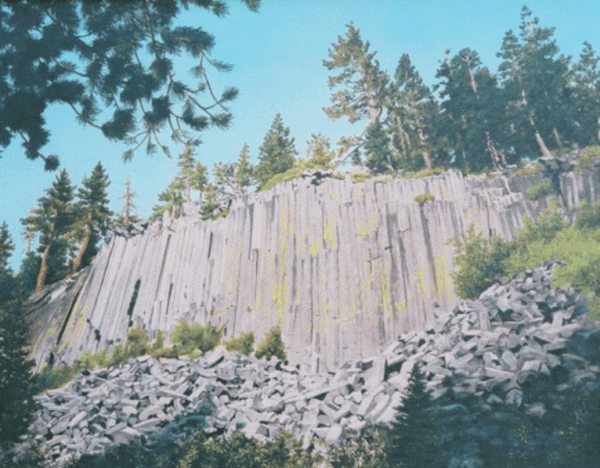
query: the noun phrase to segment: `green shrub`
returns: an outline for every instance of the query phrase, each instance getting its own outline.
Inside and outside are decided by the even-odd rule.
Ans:
[[[275,175],[259,188],[259,191],[263,191],[268,190],[278,184],[290,181],[301,176],[306,170],[311,169],[317,170],[318,169],[330,169],[334,166],[328,163],[324,165],[313,160],[301,159],[297,159],[291,168],[284,172]]]
[[[150,350],[150,356],[156,359],[161,358],[165,358],[169,359],[178,358],[179,354],[177,348],[178,347],[163,347],[159,348]]]
[[[150,347],[148,338],[141,329],[141,325],[139,325],[134,328],[130,328],[127,332],[127,354],[129,358],[136,358],[143,355],[149,353]]]
[[[127,361],[129,357],[126,350],[123,346],[119,344],[115,347],[111,356],[108,362],[108,366],[111,367],[119,365]]]
[[[332,446],[329,451],[330,463],[333,468],[378,468],[386,466],[386,459],[385,452],[386,432],[383,428],[369,425],[366,425],[359,433],[346,431],[343,434],[342,442],[340,446]]]
[[[419,170],[415,172],[409,171],[402,172],[402,177],[408,179],[418,179],[432,176],[441,174],[444,172],[444,168],[438,167],[431,169],[426,167]]]
[[[239,338],[233,338],[224,344],[226,350],[233,352],[238,352],[242,354],[247,356],[252,353],[255,339],[253,332],[241,332]]]
[[[574,171],[576,174],[580,174],[586,171],[593,169],[594,165],[594,158],[600,156],[600,146],[587,146],[584,151],[579,157],[574,167]]]
[[[259,359],[264,358],[269,359],[274,356],[282,360],[286,360],[286,355],[284,347],[284,344],[281,339],[281,331],[279,326],[274,326],[266,333],[262,341],[258,344],[255,355]]]
[[[364,172],[363,172],[352,173],[351,178],[352,182],[356,184],[356,183],[360,183],[372,177],[372,174]]]
[[[518,176],[533,175],[541,172],[544,168],[543,164],[538,161],[534,161],[536,162],[526,164],[522,167],[520,167],[513,171],[513,175]]]
[[[85,368],[89,371],[93,371],[95,369],[96,365],[92,351],[88,349],[83,354],[79,359],[81,367]]]
[[[107,349],[105,349],[100,351],[93,356],[94,363],[100,368],[104,368],[108,367],[109,358],[108,357]]]
[[[392,182],[392,177],[388,175],[384,175],[386,176],[382,176],[374,178],[373,179],[373,183],[375,184],[382,183],[387,184]]]
[[[163,348],[164,344],[164,334],[162,330],[158,330],[154,343],[152,345],[152,350],[157,350]]]
[[[456,293],[462,298],[475,299],[490,286],[494,283],[496,275],[503,275],[506,271],[506,267],[510,254],[515,247],[514,243],[506,243],[497,237],[491,237],[489,244],[480,233],[475,233],[474,224],[471,224],[461,240],[457,238],[451,240],[455,253],[454,262],[458,269],[453,274]]]
[[[528,191],[527,200],[536,200],[544,196],[548,195],[552,193],[552,184],[550,180],[545,180],[547,181],[542,181],[535,183],[529,187]]]
[[[424,193],[418,195],[414,197],[414,201],[422,206],[425,202],[430,201],[435,201],[435,196],[432,194],[428,193]]]
[[[332,177],[339,180],[345,180],[345,175],[343,173],[335,172],[333,174],[332,172]]]
[[[55,367],[44,364],[36,377],[35,393],[37,394],[42,393],[48,390],[62,387],[70,381],[73,377],[79,373],[80,369],[77,365],[69,367],[53,368]]]
[[[577,218],[576,223],[576,227],[581,230],[588,230],[595,229],[600,227],[600,200],[591,205],[586,201],[581,202],[580,206],[581,210]]]
[[[143,446],[136,442],[115,446],[101,454],[84,454],[77,460],[70,462],[69,468],[109,467],[114,468],[200,468],[316,468],[323,465],[324,457],[303,449],[301,443],[293,436],[285,431],[279,432],[272,441],[263,443],[252,438],[248,438],[241,432],[234,432],[226,438],[216,440],[201,430],[191,435],[180,444],[172,440],[151,448]]]
[[[179,354],[187,354],[199,349],[203,353],[214,349],[220,343],[223,328],[218,328],[209,323],[203,326],[197,323],[195,323],[190,326],[185,319],[180,318],[177,325],[170,336],[171,345],[176,346]]]

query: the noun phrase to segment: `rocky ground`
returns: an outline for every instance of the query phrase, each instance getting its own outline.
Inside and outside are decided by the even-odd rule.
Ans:
[[[402,335],[380,356],[348,362],[335,372],[316,375],[274,359],[263,361],[218,349],[194,361],[183,358],[155,360],[147,356],[132,360],[118,367],[90,372],[84,371],[63,388],[46,392],[36,398],[40,408],[31,427],[31,437],[46,450],[50,466],[60,466],[71,457],[86,453],[101,452],[111,445],[138,440],[150,446],[200,428],[210,433],[228,434],[236,429],[262,441],[272,438],[280,429],[287,429],[306,442],[313,436],[335,443],[341,439],[343,429],[357,430],[366,424],[386,424],[393,420],[406,388],[413,365],[420,362],[434,396],[438,401],[439,420],[451,424],[461,418],[486,420],[476,437],[494,442],[511,405],[516,405],[550,425],[560,414],[574,387],[592,389],[599,385],[598,351],[600,347],[600,326],[589,321],[583,295],[572,295],[569,288],[550,289],[553,262],[540,268],[517,276],[508,284],[496,284],[483,293],[477,301],[464,301],[451,312],[440,312],[432,329]],[[456,457],[469,457],[469,449],[456,448]]]

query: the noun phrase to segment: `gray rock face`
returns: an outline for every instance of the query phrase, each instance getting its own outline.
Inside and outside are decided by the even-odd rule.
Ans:
[[[600,325],[589,321],[583,296],[570,294],[569,287],[551,291],[549,280],[554,263],[549,263],[542,268],[520,275],[505,285],[496,284],[483,293],[478,301],[463,301],[451,312],[439,311],[433,327],[400,335],[381,355],[347,361],[335,371],[314,374],[305,366],[292,366],[273,358],[267,361],[226,352],[221,347],[192,362],[188,359],[155,360],[147,356],[132,360],[114,369],[83,372],[65,387],[35,397],[41,407],[29,433],[47,450],[50,466],[60,466],[73,456],[101,452],[111,445],[142,439],[150,446],[165,437],[181,436],[198,429],[225,435],[237,429],[261,441],[269,440],[285,428],[306,442],[312,437],[320,437],[331,443],[339,442],[343,429],[357,430],[366,424],[390,423],[406,391],[411,370],[416,363],[420,364],[435,398],[443,402],[450,392],[454,395],[468,394],[477,399],[469,405],[460,403],[460,398],[441,403],[437,411],[440,420],[452,420],[471,413],[495,411],[493,420],[503,421],[506,405],[524,405],[524,385],[534,378],[548,374],[549,387],[538,386],[537,400],[527,403],[526,412],[540,418],[548,418],[574,386],[599,385],[600,366],[581,356],[593,353],[600,338]],[[528,300],[536,293],[547,300],[538,307]],[[508,301],[513,305],[503,314],[498,313],[499,305]],[[562,319],[559,323],[554,319],[559,313]]]
[[[61,285],[37,298],[31,307],[37,324],[32,336],[33,354],[38,370],[53,352],[56,363],[72,364],[86,350],[112,349],[126,338],[127,328],[140,324],[152,340],[159,329],[169,334],[181,316],[190,322],[226,324],[226,339],[251,330],[259,341],[272,325],[280,324],[290,363],[308,365],[313,372],[340,367],[343,362],[382,353],[403,332],[422,330],[436,322],[435,310],[450,310],[460,302],[452,290],[453,250],[445,241],[460,236],[473,221],[478,231],[511,240],[526,214],[536,221],[553,196],[527,202],[526,190],[540,175],[519,178],[518,184],[503,176],[488,180],[469,179],[456,171],[422,179],[370,179],[358,184],[329,177],[328,171],[318,171],[262,192],[234,200],[225,219],[200,221],[197,206],[191,204],[182,206],[176,219],[169,213],[138,235],[116,235],[99,252],[92,266],[60,294]],[[583,198],[591,202],[600,198],[600,179],[597,170],[579,174],[561,174],[559,181],[566,208],[576,207]],[[523,306],[504,298],[498,305],[498,314],[530,313],[534,305]],[[435,195],[435,201],[418,205],[413,197],[426,192]]]

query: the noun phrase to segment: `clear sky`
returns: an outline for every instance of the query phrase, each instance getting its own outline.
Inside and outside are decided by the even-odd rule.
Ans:
[[[322,132],[335,143],[340,136],[358,133],[364,125],[329,120],[321,109],[329,104],[328,71],[322,64],[332,43],[346,32],[346,24],[352,21],[377,54],[381,67],[392,75],[403,52],[408,54],[427,85],[436,84],[435,74],[447,48],[453,55],[466,46],[477,51],[485,64],[495,73],[498,62],[496,55],[507,30],[518,31],[523,0],[264,0],[258,13],[251,12],[240,2],[229,0],[230,14],[221,19],[202,11],[186,12],[181,23],[198,25],[215,36],[216,42],[212,57],[233,64],[232,72],[211,75],[217,89],[232,85],[240,90],[239,96],[230,106],[234,119],[229,130],[210,129],[202,134],[196,157],[210,168],[218,161],[236,161],[244,142],[249,145],[252,162],[257,163],[259,147],[277,112],[281,113],[285,125],[290,127],[300,158],[306,155],[306,143],[312,133]],[[57,106],[48,109],[46,116],[51,132],[51,142],[43,149],[46,154],[57,154],[75,184],[80,184],[83,177],[89,176],[95,164],[100,160],[111,178],[109,193],[112,211],[121,212],[125,179],[130,175],[138,213],[148,218],[159,194],[177,171],[176,158],[183,148],[172,145],[173,160],[158,152],[151,157],[139,150],[131,163],[120,160],[126,145],[106,141],[97,129],[80,127],[69,109]],[[23,228],[20,222],[52,183],[57,174],[43,171],[43,162],[26,160],[19,140],[15,139],[0,157],[0,223],[6,221],[17,247],[10,264],[17,270],[24,256]],[[600,52],[600,3],[596,0],[530,0],[525,3],[540,20],[541,27],[556,27],[555,37],[561,52],[577,60],[584,41],[589,41]]]

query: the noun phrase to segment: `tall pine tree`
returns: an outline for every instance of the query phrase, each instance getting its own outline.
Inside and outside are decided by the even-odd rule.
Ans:
[[[402,54],[394,75],[394,79],[390,85],[387,101],[388,113],[388,126],[393,150],[398,160],[398,167],[407,170],[417,170],[424,167],[433,168],[432,154],[435,146],[435,119],[440,110],[429,87],[424,84],[422,78],[412,63],[408,54]]]
[[[349,151],[346,156],[350,155],[356,163],[360,160],[360,149],[365,143],[365,136],[367,129],[380,121],[384,106],[386,94],[386,88],[389,78],[386,72],[381,70],[379,63],[375,58],[377,52],[369,52],[370,42],[363,42],[359,31],[353,24],[349,22],[345,37],[338,36],[338,42],[334,43],[328,52],[330,60],[323,60],[323,65],[329,70],[340,70],[339,74],[328,77],[328,85],[330,89],[341,87],[330,98],[332,105],[323,109],[329,118],[336,120],[342,117],[347,117],[351,124],[367,118],[369,122],[359,136],[347,137],[342,138],[339,143],[341,152]],[[379,147],[382,142],[378,141],[371,146]],[[379,136],[379,127],[372,131]]]
[[[33,399],[33,388],[34,380],[30,371],[34,365],[33,361],[28,361],[28,330],[26,318],[27,309],[23,304],[12,271],[7,261],[14,250],[14,246],[5,222],[0,227],[0,455],[10,447],[26,431],[31,420],[35,409],[35,403]]]
[[[213,171],[217,190],[225,197],[237,197],[247,193],[248,189],[253,183],[253,168],[249,160],[249,154],[248,147],[245,143],[239,155],[238,161],[234,163],[216,163]]]
[[[284,126],[281,114],[277,113],[270,128],[265,137],[262,144],[259,148],[259,163],[255,170],[256,178],[259,186],[259,190],[275,175],[285,172],[293,166],[297,153],[294,143],[294,138],[290,137],[290,129]]]
[[[431,413],[432,402],[430,392],[425,389],[425,379],[418,363],[412,369],[406,396],[402,400],[401,406],[397,408],[398,414],[388,434],[388,441],[386,445],[386,457],[391,468],[440,468],[444,466],[441,452],[438,447],[438,437],[436,431],[436,426]]]
[[[542,28],[538,26],[540,20],[532,16],[531,10],[524,6],[521,12],[520,32],[518,37],[511,31],[506,32],[500,52],[496,55],[502,59],[499,67],[499,73],[506,96],[513,132],[517,133],[519,128],[529,128],[521,139],[514,142],[517,153],[532,156],[532,146],[536,146],[543,157],[551,158],[550,148],[563,148],[562,136],[570,131],[567,116],[566,94],[568,94],[569,58],[557,55],[559,50],[553,37],[555,28]]]
[[[70,235],[74,240],[79,242],[79,248],[73,261],[72,274],[76,273],[82,264],[88,264],[91,259],[97,252],[97,243],[101,235],[106,233],[112,213],[108,206],[109,202],[107,192],[107,188],[110,183],[102,165],[98,162],[89,178],[83,178],[82,187],[78,190],[77,217],[72,226]]]
[[[136,208],[137,208],[133,202],[133,198],[137,195],[131,188],[131,181],[129,175],[128,176],[125,183],[125,190],[122,196],[118,198],[123,199],[123,207],[120,215],[117,220],[117,224],[122,224],[128,230],[131,221],[137,221],[139,217],[133,213]]]
[[[8,226],[6,222],[2,222],[4,223],[0,226],[0,278],[11,273],[10,267],[8,263],[8,260],[14,250],[15,246],[8,230]]]
[[[569,110],[570,110],[569,120],[575,122],[573,139],[581,146],[600,143],[600,71],[598,67],[600,59],[590,43],[586,41],[584,45],[578,62],[572,66],[572,78]]]
[[[493,169],[504,169],[508,162],[502,145],[504,116],[501,95],[495,78],[486,67],[482,66],[477,52],[469,49],[464,49],[451,59],[447,57],[440,67],[436,76],[442,79],[440,95],[443,99],[442,106],[447,117],[446,134],[448,141],[453,147],[456,155],[455,165],[471,172]]]
[[[60,253],[64,253],[67,243],[65,236],[71,229],[75,214],[74,195],[74,188],[66,171],[63,169],[57,176],[53,184],[46,192],[45,196],[38,199],[38,207],[33,210],[33,214],[21,221],[27,229],[40,235],[39,242],[39,250],[42,254],[40,269],[36,283],[35,293],[39,293],[44,289],[48,272],[49,258],[51,254],[56,255]]]

